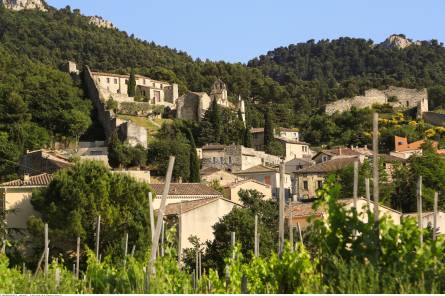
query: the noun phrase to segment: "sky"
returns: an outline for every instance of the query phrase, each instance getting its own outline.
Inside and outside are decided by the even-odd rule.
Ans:
[[[381,42],[391,34],[400,33],[414,40],[433,40],[445,41],[445,1],[441,0],[276,0],[156,0],[46,0],[49,5],[60,8],[70,5],[72,9],[77,8],[85,15],[99,15],[111,21],[120,29],[139,38],[150,41],[186,52],[194,58],[246,63],[251,59],[276,48],[309,40],[332,39],[340,37],[358,37]]]

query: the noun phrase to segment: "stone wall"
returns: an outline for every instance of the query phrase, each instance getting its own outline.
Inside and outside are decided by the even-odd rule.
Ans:
[[[0,0],[0,4],[2,4],[8,9],[16,11],[25,10],[29,10],[33,9],[34,10],[47,11],[45,4],[42,0]]]
[[[364,95],[351,98],[342,99],[326,105],[326,109],[325,110],[326,114],[331,115],[337,112],[341,113],[342,112],[349,111],[353,107],[360,109],[371,107],[376,104],[389,104],[395,108],[404,109],[419,107],[421,113],[428,111],[428,97],[426,89],[418,90],[391,86],[385,90],[372,89],[366,90]]]
[[[128,121],[117,118],[114,112],[110,110],[107,110],[105,104],[106,100],[96,84],[94,78],[90,69],[87,66],[84,72],[84,81],[87,91],[87,93],[96,108],[98,118],[104,130],[107,140],[108,140],[115,131],[118,131],[122,140],[127,141],[130,145],[135,146],[139,144],[146,148],[148,135],[146,129]]]

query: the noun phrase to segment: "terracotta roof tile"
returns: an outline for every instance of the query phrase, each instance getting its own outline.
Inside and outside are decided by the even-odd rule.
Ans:
[[[358,161],[358,158],[354,157],[349,157],[351,158],[340,158],[331,160],[321,163],[299,170],[296,172],[297,174],[306,173],[328,173],[337,171],[346,167],[350,165],[353,165],[354,161]]]
[[[221,197],[216,197],[218,198],[207,198],[189,201],[185,201],[177,203],[172,203],[167,205],[164,213],[166,216],[171,215],[177,215],[181,213],[185,213],[206,205],[217,201],[221,199],[222,200],[232,203],[238,206],[242,207],[242,205],[238,204],[227,199],[225,199]]]
[[[259,165],[252,167],[245,170],[240,171],[234,174],[256,173],[269,172],[276,172],[278,171],[276,168],[270,167],[263,165]]]
[[[313,207],[313,202],[291,202],[290,204],[286,206],[285,211],[285,217],[289,217],[289,213],[292,217],[309,217],[314,215],[317,216],[321,216],[324,214],[324,210],[321,209],[313,210],[312,205]]]
[[[251,128],[250,132],[253,133],[262,133],[264,132],[264,128]]]
[[[173,183],[170,185],[169,196],[191,196],[214,197],[221,197],[223,194],[210,187],[204,184],[198,183]],[[157,196],[161,196],[164,188],[164,184],[150,184],[150,186],[155,192]]]
[[[9,182],[6,182],[0,185],[2,187],[9,187],[40,186],[48,186],[49,184],[52,180],[53,176],[50,174],[46,173],[34,176],[30,176],[28,180],[25,181],[21,179],[14,180]]]
[[[243,179],[245,180],[241,180],[234,182],[233,182],[223,187],[227,188],[229,187],[231,188],[236,187],[243,184],[251,182],[256,183],[262,185],[266,187],[270,187],[271,186],[264,183],[263,183],[254,179]]]

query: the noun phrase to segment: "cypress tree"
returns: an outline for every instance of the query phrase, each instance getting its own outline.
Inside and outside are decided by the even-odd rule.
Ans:
[[[196,146],[193,135],[190,130],[191,129],[187,128],[186,131],[187,136],[189,140],[191,149],[190,154],[190,176],[189,181],[195,183],[200,182],[200,165],[196,149]]]
[[[252,147],[252,136],[250,132],[250,127],[246,127],[243,132],[244,132],[243,137],[243,146],[250,148]]]
[[[128,83],[128,96],[130,97],[134,97],[136,94],[136,83],[135,72],[133,68],[132,68],[130,73],[130,77]]]
[[[211,109],[210,118],[209,118],[213,128],[214,132],[214,139],[215,143],[221,143],[222,128],[221,121],[221,112],[218,104],[216,99],[215,98],[212,102]]]
[[[273,136],[273,124],[271,119],[270,110],[268,107],[265,113],[264,132],[264,148],[267,153],[269,153],[271,148],[271,145],[273,141],[274,137]]]

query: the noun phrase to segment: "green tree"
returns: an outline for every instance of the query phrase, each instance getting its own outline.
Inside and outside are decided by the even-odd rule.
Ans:
[[[264,114],[264,143],[265,151],[269,153],[271,149],[271,145],[274,140],[274,132],[273,121],[272,123],[270,108],[267,108]]]
[[[128,96],[131,97],[135,97],[136,95],[136,83],[135,72],[134,68],[132,68],[130,74],[130,76],[128,82]]]
[[[115,262],[121,262],[123,254],[123,249],[122,245],[125,233],[129,233],[129,246],[135,246],[136,257],[144,258],[150,242],[149,208],[147,195],[150,190],[146,184],[138,182],[133,178],[123,174],[112,173],[99,162],[80,162],[69,168],[57,172],[48,187],[32,194],[32,203],[35,209],[39,211],[42,217],[32,217],[29,222],[31,232],[38,247],[42,247],[43,228],[43,222],[49,225],[51,241],[51,249],[50,254],[62,254],[67,262],[74,260],[70,254],[75,247],[76,237],[80,237],[83,244],[93,250],[95,246],[95,222],[98,216],[101,216],[100,252],[103,257],[109,257]]]
[[[266,201],[261,193],[255,190],[240,190],[239,196],[245,208],[235,208],[218,222],[213,226],[215,238],[213,241],[207,243],[207,252],[203,258],[210,267],[216,268],[222,273],[224,269],[224,258],[231,256],[230,252],[231,232],[235,232],[237,240],[241,245],[241,251],[244,257],[248,260],[252,258],[252,254],[254,247],[254,217],[256,213],[259,217],[259,234],[261,238],[260,250],[260,254],[266,257],[276,250],[277,232],[272,229],[278,229],[278,202],[270,200]]]
[[[190,143],[190,173],[189,182],[193,182],[196,183],[200,182],[200,164],[199,159],[197,153],[196,146],[193,135],[189,128],[186,128],[185,132]]]

